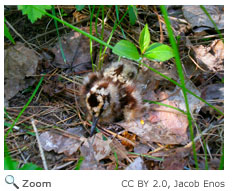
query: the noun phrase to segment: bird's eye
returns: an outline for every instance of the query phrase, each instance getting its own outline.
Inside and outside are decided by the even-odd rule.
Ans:
[[[99,105],[99,101],[97,100],[97,96],[95,94],[91,94],[89,98],[88,97],[88,102],[91,107],[97,107]]]
[[[134,72],[128,72],[128,74],[127,74],[130,79],[134,78],[134,74],[135,76]]]

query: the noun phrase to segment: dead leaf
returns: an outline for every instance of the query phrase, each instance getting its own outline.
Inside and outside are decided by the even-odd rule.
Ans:
[[[36,70],[38,65],[39,57],[35,54],[33,50],[26,47],[25,47],[23,43],[17,42],[16,45],[12,46],[5,50],[4,51],[4,101],[7,106],[8,104],[8,100],[12,98],[14,96],[20,91],[28,87],[33,85],[35,81],[36,80],[29,76],[31,76],[36,74]]]
[[[94,156],[97,161],[98,161],[104,158],[109,155],[109,154],[111,150],[110,143],[113,141],[109,139],[104,141],[101,133],[97,133],[95,136],[95,137],[91,137],[87,139],[86,140],[83,145],[82,147],[92,148],[89,150],[92,152],[94,152]],[[92,139],[94,138],[94,140]],[[84,154],[83,156],[85,156]]]
[[[170,96],[168,100],[170,101],[174,101],[174,102],[176,105],[176,107],[186,112],[186,108],[184,96],[182,91],[177,85],[175,89],[173,92],[168,92],[169,95],[173,95],[174,96]],[[187,95],[189,106],[190,112],[193,113],[198,113],[200,110],[203,105],[204,107],[204,103],[199,100],[199,99],[192,95],[188,93]],[[198,89],[193,83],[191,80],[187,79],[185,83],[186,88],[195,94],[200,97],[201,96],[201,92]],[[180,93],[177,93],[178,92]]]
[[[213,51],[215,57],[220,60],[224,60],[224,42],[223,44],[222,40],[218,39],[216,40],[214,40],[210,46],[212,51]]]
[[[52,96],[57,95],[63,92],[64,92],[65,88],[65,84],[64,84],[57,79],[51,79],[50,81],[44,84],[43,84],[42,88],[44,93],[45,93],[52,97]]]
[[[85,160],[82,162],[80,170],[93,170],[104,169],[99,162],[102,158],[103,159],[108,156],[111,150],[110,143],[111,145],[112,140],[109,139],[105,141],[103,138],[101,133],[97,133],[95,136],[87,138],[80,150],[81,151],[81,155],[84,156]]]
[[[145,164],[144,163],[143,159],[140,157],[137,158],[133,161],[135,162],[133,162],[128,166],[127,166],[125,170],[147,170],[147,168]]]
[[[183,170],[185,165],[187,164],[187,160],[186,157],[190,154],[191,150],[191,149],[186,148],[182,147],[183,148],[178,148],[173,151],[166,157],[165,158],[162,164],[164,170]]]
[[[208,101],[217,100],[215,99],[220,100],[224,100],[224,84],[222,83],[219,83],[215,84],[211,84],[206,86],[202,91],[202,98]]]
[[[199,5],[186,5],[182,7],[183,13],[183,14],[185,18],[192,26],[192,28],[199,27],[203,27],[203,30],[211,28],[214,28],[214,26],[208,17],[200,7]],[[210,5],[206,5],[204,6],[208,12],[219,29],[224,29],[224,15],[223,6]]]
[[[193,47],[192,48],[195,54],[196,55],[194,55],[197,61],[197,62],[203,69],[213,71],[211,72],[215,72],[224,71],[224,48],[222,44],[223,44],[222,42],[215,40],[210,46],[206,47],[205,47],[202,45],[197,46]]]
[[[42,133],[41,133],[39,138],[42,146],[44,150],[48,151],[52,151],[53,150],[57,153],[63,153],[68,156],[69,156],[76,152],[81,145],[83,141],[82,137],[79,141],[79,139],[75,139],[71,137],[65,136],[64,135],[54,131],[47,131]],[[68,133],[71,130],[67,130]],[[74,129],[73,127],[73,133],[75,128]]]
[[[150,149],[150,147],[145,144],[141,143],[137,144],[134,148],[134,152],[136,153],[143,154],[147,153]]]
[[[90,45],[90,39],[85,36],[77,32],[73,31],[71,31],[71,32],[65,35],[61,38],[61,42],[64,54],[66,59],[66,64],[65,62],[60,48],[60,44],[58,41],[56,44],[52,49],[52,51],[55,55],[55,58],[53,63],[56,67],[69,70],[69,72],[82,73],[91,70],[92,66],[91,67]],[[97,51],[99,47],[99,43],[93,41],[93,47],[92,54],[93,62],[97,61],[96,60],[95,56]],[[90,27],[83,27],[85,28],[80,29],[86,32],[89,33]],[[108,32],[104,30],[104,38],[106,39],[108,36]],[[95,30],[93,30],[91,35],[95,35]],[[99,32],[100,31],[100,27],[98,31]]]
[[[117,156],[119,162],[124,159],[127,159],[127,161],[130,161],[129,157],[127,156],[128,154],[127,150],[125,148],[120,142],[115,139],[113,139],[111,144],[110,145],[111,148],[113,152],[114,152],[118,155]],[[116,162],[116,161],[115,157],[111,157],[110,159]]]
[[[186,135],[183,136],[178,134],[178,135],[165,128],[162,127],[160,123],[159,125],[158,122],[154,123],[152,123],[146,118],[144,125],[142,125],[139,119],[135,120],[136,121],[124,122],[119,122],[118,124],[125,128],[127,130],[139,136],[142,141],[154,142],[158,142],[164,144],[186,144],[188,139]]]
[[[155,105],[152,105],[153,111],[150,112],[149,121],[152,123],[158,123],[158,125],[162,127],[167,130],[168,130],[177,135],[184,136],[182,137],[187,137],[186,134],[186,132],[188,124],[187,116],[175,110],[168,107]],[[168,99],[161,102],[163,103],[178,108],[181,103],[180,101],[172,100],[172,101]],[[160,96],[160,100],[165,98],[169,95],[161,91]]]

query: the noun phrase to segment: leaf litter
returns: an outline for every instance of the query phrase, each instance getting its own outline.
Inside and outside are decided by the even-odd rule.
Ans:
[[[20,119],[22,122],[17,125],[31,125],[27,119],[34,117],[39,121],[40,139],[47,156],[47,160],[51,161],[50,168],[59,168],[74,169],[79,158],[84,157],[79,169],[143,169],[184,169],[189,168],[194,169],[194,164],[190,158],[192,156],[189,137],[187,116],[181,112],[162,105],[150,104],[150,111],[143,114],[142,118],[130,122],[122,121],[114,124],[100,125],[99,130],[103,133],[98,133],[93,137],[89,137],[86,129],[89,125],[86,121],[79,99],[79,87],[81,83],[81,78],[71,78],[71,74],[79,75],[91,71],[91,59],[89,51],[89,39],[75,32],[71,31],[61,37],[62,46],[67,61],[65,63],[60,50],[59,41],[48,50],[52,56],[39,62],[37,56],[32,60],[33,51],[20,45],[26,53],[22,59],[29,59],[28,63],[34,62],[34,67],[27,66],[29,73],[18,72],[24,74],[18,78],[26,83],[27,77],[37,74],[36,68],[41,72],[45,71],[48,73],[39,96],[24,113]],[[210,41],[206,45],[200,42],[197,35],[189,36],[190,44],[185,41],[185,36],[193,29],[203,26],[190,19],[190,15],[185,16],[186,12],[193,12],[192,8],[183,6],[173,7],[168,7],[174,14],[176,9],[185,14],[171,15],[171,20],[174,31],[182,31],[176,34],[182,38],[179,42],[179,50],[184,57],[182,61],[184,65],[188,64],[192,68],[192,72],[185,67],[185,73],[187,73],[186,88],[205,99],[213,102],[216,106],[223,107],[222,101],[218,104],[217,100],[223,100],[223,83],[218,83],[223,77],[224,48],[221,40],[217,39]],[[177,108],[186,112],[184,100],[181,90],[159,76],[143,67],[140,72],[138,80],[144,85],[140,87],[145,89],[144,99],[160,102]],[[31,162],[41,165],[39,156],[32,141],[34,138],[27,129],[21,126],[23,135],[17,135],[15,139],[21,147],[27,145],[26,150],[23,154],[29,156]],[[204,118],[208,117],[204,104],[194,97],[188,94],[191,113],[195,116],[200,116],[199,120],[203,131],[208,123],[203,124]],[[172,60],[163,63],[151,62],[144,60],[145,63],[177,81],[178,77],[175,66]],[[22,86],[8,97],[10,107],[6,108],[8,113],[13,116],[20,110],[15,106],[20,106],[16,94],[28,86]],[[148,18],[151,35],[151,39],[159,38],[154,32],[156,25],[152,16]],[[219,114],[209,113],[214,124],[219,124],[220,128],[213,130],[212,134],[219,131],[223,132],[222,125],[217,120]],[[212,135],[208,133],[207,144],[217,152],[218,148],[213,143]],[[98,44],[94,43],[92,59],[96,64],[98,59],[95,49],[99,50]],[[218,18],[219,28],[223,30],[223,17]],[[195,62],[184,53],[191,49],[191,55]],[[13,48],[13,53],[9,52],[5,53],[5,60],[9,59],[7,54],[15,54]],[[202,23],[208,23],[207,18],[202,16]],[[9,83],[5,77],[5,92]],[[203,145],[197,143],[197,153]],[[135,32],[129,29],[130,35],[136,36]],[[211,160],[212,168],[218,164]],[[82,29],[89,32],[89,27],[83,27]],[[205,160],[199,160],[202,167]],[[116,33],[114,38],[121,39]],[[186,63],[186,58],[192,61]],[[114,59],[111,54],[109,60]],[[11,78],[16,74],[10,74]],[[50,129],[56,125],[56,129]],[[59,109],[53,110],[55,106]],[[216,10],[217,6],[211,9]],[[209,28],[214,27],[208,24]],[[31,80],[32,85],[35,80]],[[205,73],[202,69],[209,72]],[[150,7],[147,11],[151,11]]]

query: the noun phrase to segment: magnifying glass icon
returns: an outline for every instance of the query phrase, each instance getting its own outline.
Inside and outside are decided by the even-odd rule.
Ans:
[[[5,178],[5,182],[8,184],[13,184],[18,190],[19,188],[14,182],[14,177],[11,175],[7,175]]]

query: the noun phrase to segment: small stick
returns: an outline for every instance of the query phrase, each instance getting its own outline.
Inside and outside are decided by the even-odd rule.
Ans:
[[[31,45],[31,44],[26,41],[22,36],[22,35],[18,33],[12,25],[6,20],[5,19],[5,23],[14,31],[14,33],[22,39],[35,53],[40,56],[40,54],[36,51],[34,49]],[[35,45],[38,49],[40,48]]]
[[[48,170],[48,169],[45,157],[44,152],[42,148],[42,146],[40,142],[39,135],[37,129],[35,125],[35,123],[34,119],[31,119],[31,122],[35,133],[38,144],[39,149],[41,158],[43,163],[44,169],[47,170]]]

